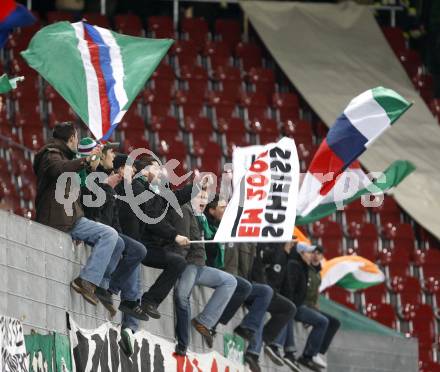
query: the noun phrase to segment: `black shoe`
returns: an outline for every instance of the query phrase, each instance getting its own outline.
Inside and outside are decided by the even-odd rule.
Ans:
[[[124,313],[132,316],[139,320],[148,321],[149,319],[148,315],[146,314],[136,301],[122,301],[119,306],[119,310]]]
[[[144,312],[148,314],[151,318],[158,319],[162,316],[161,315],[158,311],[157,309],[158,305],[146,300],[142,300],[142,302],[141,306]]]
[[[111,317],[115,316],[117,312],[113,304],[112,293],[100,287],[96,287],[95,294],[99,300],[103,305],[109,312]]]
[[[307,357],[303,355],[298,359],[298,363],[313,371],[317,372],[321,372],[322,370],[322,368],[311,359],[313,358]]]
[[[258,362],[258,356],[251,353],[246,353],[244,357],[244,363],[248,365],[251,372],[261,372],[261,369]]]
[[[277,347],[273,345],[267,345],[264,347],[264,351],[268,357],[272,360],[272,362],[279,366],[283,366],[284,364],[283,358],[282,358],[280,353],[278,347]]]
[[[234,334],[235,333],[241,337],[249,342],[251,342],[254,337],[255,333],[255,332],[248,328],[245,328],[241,326],[237,326],[234,330]]]
[[[118,344],[125,354],[129,357],[133,354],[134,346],[134,340],[132,330],[128,328],[126,328],[121,330],[121,338]]]
[[[187,348],[182,345],[178,344],[175,347],[175,354],[176,354],[180,356],[186,356],[186,352]]]
[[[283,358],[284,363],[293,371],[296,372],[301,372],[301,369],[293,353],[291,352],[286,352]]]
[[[206,343],[209,348],[212,348],[213,346],[213,338],[210,330],[194,318],[191,322],[193,326],[202,336]]]

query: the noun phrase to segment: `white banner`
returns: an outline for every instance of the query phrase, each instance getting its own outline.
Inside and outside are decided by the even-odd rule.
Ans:
[[[239,155],[234,154],[234,175],[238,173],[243,175],[238,182],[234,178],[234,190],[232,198],[227,207],[218,230],[213,241],[224,242],[253,241],[286,241],[291,239],[296,217],[296,208],[299,178],[299,162],[294,139],[284,137],[277,143],[271,143],[261,147],[259,154],[249,167],[242,173],[243,164],[248,164],[253,155],[254,149],[240,148],[235,150]]]
[[[5,316],[0,316],[0,372],[27,372],[29,369],[29,362],[27,356],[22,324],[19,320]]]
[[[75,372],[98,372],[111,371],[115,372],[136,371],[163,372],[193,372],[216,371],[245,372],[244,366],[230,361],[215,351],[207,353],[194,353],[189,351],[185,357],[176,355],[174,351],[175,344],[144,330],[136,332],[134,336],[135,342],[133,354],[129,359],[119,347],[120,330],[108,322],[95,329],[81,329],[70,316],[70,329],[69,334],[72,351],[72,367]]]

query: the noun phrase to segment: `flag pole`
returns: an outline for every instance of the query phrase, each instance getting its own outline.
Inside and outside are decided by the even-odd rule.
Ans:
[[[221,243],[219,244],[228,243],[258,243],[260,242],[251,241],[222,241],[204,240],[192,240],[188,242],[191,244],[199,244],[201,243],[208,244]],[[298,241],[295,239],[292,239],[288,240],[265,240],[261,241],[261,243],[285,243],[294,241]]]

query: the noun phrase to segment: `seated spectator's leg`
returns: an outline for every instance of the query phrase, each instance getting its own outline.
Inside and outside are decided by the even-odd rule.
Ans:
[[[307,358],[311,358],[318,354],[321,348],[324,338],[326,332],[328,327],[329,321],[327,318],[318,311],[302,304],[298,309],[298,310],[295,316],[296,320],[301,322],[312,326],[312,330],[307,340],[305,348],[302,354]]]
[[[109,264],[107,267],[106,271],[102,280],[99,286],[101,288],[107,290],[109,287],[112,276],[118,266],[122,260],[121,260],[124,250],[126,249],[124,240],[119,236]]]
[[[271,302],[273,295],[273,291],[271,287],[265,284],[252,283],[252,287],[250,295],[246,299],[245,303],[248,309],[248,312],[241,322],[240,326],[244,328],[249,329],[256,333],[260,327],[264,322],[264,318],[268,307]]]
[[[222,314],[220,318],[219,323],[223,324],[227,324],[238,310],[252,291],[252,284],[244,278],[238,276],[234,276],[237,281],[237,285],[235,290],[232,296]]]
[[[70,233],[72,239],[82,241],[93,246],[92,252],[87,261],[85,266],[81,270],[79,277],[97,286],[99,286],[104,276],[104,274],[109,264],[114,250],[118,240],[118,234],[115,229],[100,223],[89,220],[87,218],[81,217],[76,223]]]
[[[294,321],[292,317],[287,324],[286,333],[286,338],[284,344],[284,352],[287,353],[295,353],[296,351],[294,336]]]
[[[259,356],[260,355],[263,343],[263,336],[264,322],[262,322],[259,326],[255,334],[253,339],[250,341],[247,349],[246,352],[254,355]]]
[[[288,330],[288,327],[291,321],[290,319],[289,322],[287,324],[281,331],[275,339],[271,344],[271,345],[275,346],[280,349],[284,348],[284,346],[286,342]]]
[[[182,273],[176,286],[174,296],[175,296],[176,314],[176,334],[179,346],[180,345],[185,351],[189,343],[189,335],[191,315],[190,297],[198,275],[198,266],[194,265],[188,265]]]
[[[143,262],[145,266],[161,269],[163,270],[159,276],[149,289],[149,290],[142,295],[142,302],[150,303],[156,306],[160,305],[172,289],[180,275],[183,273],[187,265],[186,260],[180,255],[169,252],[161,248],[152,248],[147,250],[147,254]]]
[[[266,324],[264,328],[263,335],[263,339],[265,343],[270,345],[275,339],[291,318],[292,319],[295,315],[296,311],[296,307],[293,302],[281,295],[277,293],[275,293],[269,306],[267,310],[271,315],[270,320]]]
[[[139,299],[141,291],[141,276],[142,274],[140,265],[132,273],[126,282],[127,284],[122,286],[121,291],[121,301],[131,301]],[[138,330],[139,324],[139,320],[133,316],[122,312],[122,318],[121,325],[122,329],[127,328],[131,329],[134,333]]]
[[[125,244],[125,248],[122,258],[111,276],[110,287],[112,293],[118,293],[122,288],[135,271],[137,271],[136,278],[138,277],[139,273],[138,269],[140,264],[147,254],[147,250],[143,244],[125,235],[121,234],[120,233],[120,237]],[[135,299],[138,300],[137,296]]]
[[[321,345],[320,351],[318,351],[322,354],[324,354],[327,352],[330,345],[341,324],[339,320],[336,318],[326,313],[322,312],[319,312],[328,319],[328,321],[329,321],[327,330],[325,334],[324,339]]]
[[[208,301],[203,310],[196,318],[197,321],[208,329],[212,329],[218,321],[234,292],[237,285],[237,281],[233,275],[211,267],[205,266],[200,268],[200,275],[198,276],[196,284],[208,287],[215,289],[214,292]]]

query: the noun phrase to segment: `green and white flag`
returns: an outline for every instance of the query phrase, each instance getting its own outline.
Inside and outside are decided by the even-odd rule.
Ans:
[[[312,212],[305,216],[298,215],[296,218],[296,227],[317,221],[337,211],[339,207],[345,206],[367,194],[377,194],[384,193],[395,187],[414,171],[415,167],[410,161],[398,160],[393,163],[375,180],[371,181],[361,168],[356,166],[347,170],[340,176],[333,189]]]
[[[67,22],[59,22],[45,27],[38,32],[32,39],[27,50],[21,53],[29,65],[41,74],[70,105],[91,131],[96,139],[108,139],[136,97],[169,49],[174,41],[169,39],[152,39],[136,37],[119,34],[110,30],[88,24],[84,22],[71,23]]]
[[[4,94],[7,93],[12,90],[17,88],[17,82],[23,81],[24,77],[22,76],[13,78],[9,78],[6,74],[3,74],[0,78],[0,94]]]

